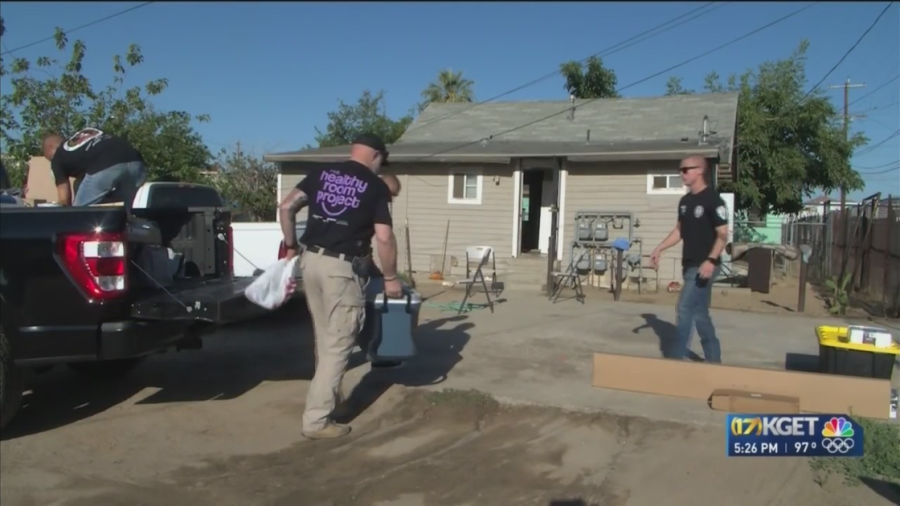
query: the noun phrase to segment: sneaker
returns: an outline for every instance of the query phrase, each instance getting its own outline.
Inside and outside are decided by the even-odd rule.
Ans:
[[[308,439],[315,440],[340,438],[349,434],[351,430],[350,426],[331,423],[324,428],[314,432],[309,432],[303,431],[302,435]]]

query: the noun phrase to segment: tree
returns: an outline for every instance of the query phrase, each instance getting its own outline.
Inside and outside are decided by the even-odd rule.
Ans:
[[[237,149],[230,151],[222,150],[219,156],[218,167],[218,174],[214,177],[213,182],[228,203],[237,207],[240,214],[246,214],[251,221],[276,221],[277,184],[278,168],[273,164],[264,162],[262,158],[248,154]]]
[[[666,84],[666,96],[683,95],[689,95],[694,94],[694,91],[683,88],[682,83],[682,78],[675,76],[669,78]]]
[[[616,92],[617,78],[613,70],[605,68],[601,59],[597,57],[589,57],[585,64],[577,61],[571,61],[561,64],[560,73],[565,79],[564,87],[570,94],[580,99],[611,98],[619,98],[619,94]]]
[[[474,93],[473,91],[474,81],[464,78],[462,71],[455,72],[451,69],[447,69],[439,72],[435,81],[429,84],[427,88],[421,92],[423,102],[419,107],[421,111],[431,103],[469,103],[474,101]]]
[[[354,106],[339,100],[338,110],[327,114],[329,121],[324,132],[316,128],[316,134],[315,139],[319,147],[339,146],[350,144],[357,135],[364,132],[374,133],[380,136],[386,144],[391,144],[399,138],[413,121],[412,115],[408,114],[396,120],[391,119],[386,113],[384,105],[384,91],[373,94],[370,90],[365,90]]]
[[[731,91],[739,93],[736,144],[739,172],[736,182],[723,184],[723,190],[736,192],[736,208],[760,215],[770,213],[793,213],[801,210],[803,201],[817,191],[829,192],[842,186],[849,191],[863,189],[863,182],[859,174],[851,168],[849,163],[853,150],[868,141],[862,134],[856,134],[846,140],[838,111],[824,93],[817,90],[805,97],[805,62],[809,42],[804,40],[792,54],[784,60],[763,62],[757,70],[749,70],[739,76],[731,75],[726,86],[722,84],[718,75],[713,72],[706,77],[704,89],[709,92]]]
[[[142,152],[152,180],[163,178],[196,182],[200,177],[200,171],[207,168],[211,156],[201,137],[191,125],[192,121],[209,121],[206,115],[194,116],[182,111],[159,111],[152,105],[151,99],[165,90],[169,82],[165,79],[153,80],[144,85],[126,88],[124,84],[128,70],[142,63],[143,59],[139,46],[132,44],[123,55],[113,56],[113,83],[98,91],[82,72],[86,49],[84,42],[77,39],[72,45],[66,63],[46,56],[31,61],[15,57],[8,70],[0,61],[0,74],[11,74],[10,86],[4,88],[0,101],[0,140],[6,153],[21,166],[31,157],[41,154],[41,139],[45,133],[55,132],[68,136],[85,127],[92,126],[113,134],[125,137]],[[70,46],[65,33],[57,27],[55,39],[57,49],[63,53]]]

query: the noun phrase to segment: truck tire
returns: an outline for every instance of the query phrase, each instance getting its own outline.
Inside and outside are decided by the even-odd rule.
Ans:
[[[78,374],[87,378],[97,380],[117,379],[126,376],[146,359],[146,357],[131,358],[91,362],[69,363],[68,367]]]
[[[15,416],[21,405],[23,390],[21,372],[14,364],[10,346],[2,326],[0,326],[0,429],[5,428]]]

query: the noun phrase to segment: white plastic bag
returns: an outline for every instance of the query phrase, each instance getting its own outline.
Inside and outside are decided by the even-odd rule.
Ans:
[[[276,309],[285,303],[288,296],[288,288],[293,279],[298,257],[294,257],[290,260],[280,260],[268,268],[245,289],[245,296],[253,303],[270,310]]]

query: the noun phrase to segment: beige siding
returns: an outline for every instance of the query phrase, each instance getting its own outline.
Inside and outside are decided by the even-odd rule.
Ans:
[[[410,165],[395,162],[388,170],[398,176],[402,187],[401,192],[392,205],[392,214],[399,247],[400,271],[407,271],[405,225],[408,219],[411,257],[413,271],[427,275],[431,268],[432,261],[439,264],[448,222],[450,222],[447,244],[447,273],[457,275],[464,271],[465,246],[486,245],[495,248],[498,261],[511,257],[513,189],[513,165],[422,164]],[[449,174],[459,171],[473,171],[481,174],[481,204],[454,204],[448,202]],[[307,169],[302,164],[286,164],[282,166],[282,199],[301,180]],[[459,265],[455,267],[450,264],[449,257],[457,259]],[[298,215],[298,220],[305,220],[307,215],[305,210]]]
[[[466,246],[486,245],[495,248],[497,260],[507,259],[511,256],[513,190],[513,165],[478,165],[420,164],[412,167],[397,163],[389,169],[399,177],[403,188],[393,205],[393,215],[400,242],[405,248],[404,225],[408,219],[412,267],[413,271],[426,274],[431,270],[432,259],[439,264],[446,233],[447,237],[447,256],[456,258],[459,265],[454,268],[448,260],[447,273],[456,275],[464,273],[465,251]],[[482,173],[482,193],[481,204],[448,204],[449,173],[472,170]],[[405,252],[401,252],[401,257],[405,259]],[[404,264],[400,270],[407,270]],[[449,235],[447,226],[449,220]]]
[[[580,211],[612,211],[631,212],[640,226],[634,230],[634,237],[643,240],[643,265],[650,266],[649,254],[675,226],[677,205],[681,195],[647,194],[647,173],[677,173],[672,162],[622,162],[617,163],[567,163],[565,215],[563,232],[566,246],[563,267],[569,264],[571,256],[570,244],[574,236],[575,214]],[[665,252],[660,264],[659,279],[661,284],[680,278],[681,245],[677,245]],[[620,237],[628,237],[627,222],[625,229],[609,229],[610,240]],[[651,287],[655,282],[656,274],[645,267],[644,275]],[[637,280],[637,270],[629,273],[629,280]],[[608,280],[601,280],[601,284],[608,286]],[[637,253],[636,245],[631,252]]]

